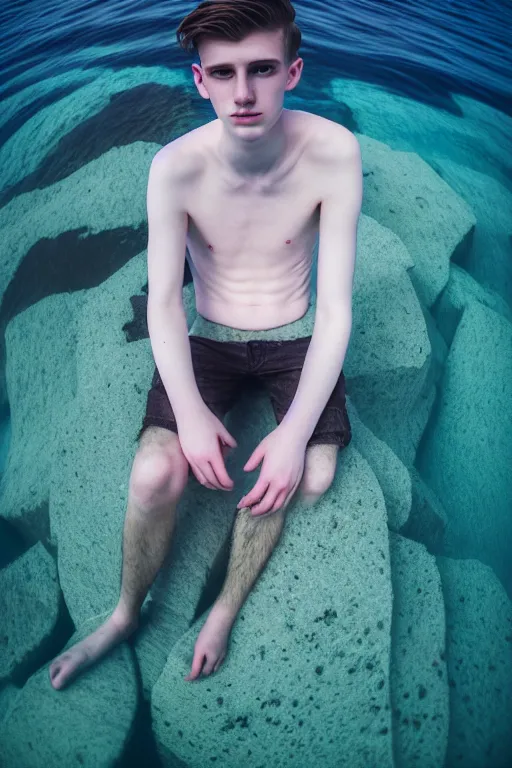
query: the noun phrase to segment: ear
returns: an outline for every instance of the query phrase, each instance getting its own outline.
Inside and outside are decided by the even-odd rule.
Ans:
[[[298,84],[300,80],[303,68],[304,63],[302,58],[298,57],[290,66],[289,69],[287,83],[285,87],[285,91],[290,91],[294,89]]]
[[[201,66],[195,63],[194,62],[191,66],[194,77],[194,81],[197,88],[200,94],[203,98],[208,100],[210,99],[209,94],[204,83],[203,78],[203,71]]]

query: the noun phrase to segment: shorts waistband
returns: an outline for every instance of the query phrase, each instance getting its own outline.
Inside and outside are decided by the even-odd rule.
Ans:
[[[246,342],[254,340],[279,341],[292,340],[312,336],[313,332],[315,316],[315,306],[311,302],[304,316],[290,323],[270,329],[260,330],[248,330],[238,329],[210,321],[198,314],[195,319],[189,331],[189,336],[197,336],[218,341],[235,342]]]

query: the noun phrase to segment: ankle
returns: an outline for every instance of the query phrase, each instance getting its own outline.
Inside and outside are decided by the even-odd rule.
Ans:
[[[228,618],[234,621],[236,617],[238,612],[237,608],[234,603],[229,597],[221,594],[215,602],[213,607],[217,613],[221,614],[226,618]]]
[[[111,616],[112,621],[121,629],[125,630],[137,628],[139,623],[139,613],[129,610],[123,602],[119,602]]]

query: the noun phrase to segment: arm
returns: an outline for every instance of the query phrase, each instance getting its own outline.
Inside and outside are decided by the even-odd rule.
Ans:
[[[192,410],[204,404],[198,390],[193,370],[187,324],[182,295],[188,216],[182,205],[180,193],[180,159],[171,144],[156,153],[150,168],[147,193],[148,233],[148,295],[147,318],[150,340],[156,365],[178,422]]]
[[[357,228],[362,202],[362,170],[360,149],[356,137],[343,131],[340,141],[330,141],[329,169],[326,173],[326,192],[321,203],[316,312],[314,329],[295,396],[291,405],[281,424],[307,443],[332,393],[342,369],[350,337],[352,324],[352,295],[357,239]]]

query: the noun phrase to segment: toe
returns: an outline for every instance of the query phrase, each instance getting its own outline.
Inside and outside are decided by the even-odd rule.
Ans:
[[[58,678],[60,670],[59,668],[54,668],[56,669],[50,669],[50,671],[49,675],[51,684],[55,687],[57,687],[58,682]]]
[[[50,681],[52,686],[56,689],[60,688],[61,686],[61,669],[60,667],[55,670],[51,671],[50,676]]]
[[[188,676],[185,677],[185,680],[195,680],[200,675],[203,662],[206,657],[203,652],[196,651],[193,658],[192,664],[191,671]]]
[[[217,660],[215,656],[209,656],[211,657],[207,657],[206,663],[203,669],[203,675],[206,676],[210,675],[213,670],[216,660]]]
[[[50,679],[53,685],[57,681],[57,677],[58,679],[62,671],[63,667],[62,659],[58,659],[50,666],[49,673]]]

